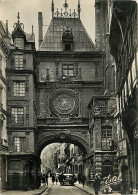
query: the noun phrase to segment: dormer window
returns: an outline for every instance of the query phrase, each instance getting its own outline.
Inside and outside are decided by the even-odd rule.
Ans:
[[[65,43],[65,51],[71,51],[72,49],[71,48],[71,44],[69,43]]]
[[[22,38],[15,38],[14,42],[15,48],[22,49],[24,49],[24,39]]]
[[[72,51],[73,47],[72,48],[73,42],[73,37],[72,30],[69,30],[68,26],[66,30],[65,29],[62,36],[63,48],[64,51]]]

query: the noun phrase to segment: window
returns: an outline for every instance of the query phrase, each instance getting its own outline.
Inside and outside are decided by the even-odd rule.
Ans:
[[[74,65],[66,64],[67,65],[63,65],[62,70],[62,74],[66,76],[74,76]]]
[[[13,82],[13,95],[16,96],[25,96],[25,82],[23,81],[24,82],[16,81],[18,82]]]
[[[102,131],[102,149],[105,150],[110,150],[110,142],[112,138],[112,128],[110,127],[105,127],[107,128],[103,128]]]
[[[24,49],[24,42],[23,38],[15,38],[15,43],[14,41],[15,47],[17,47],[19,49]]]
[[[11,120],[12,124],[16,124],[23,125],[24,119],[24,112],[23,108],[12,108],[11,115],[12,113],[11,118]]]
[[[23,70],[23,55],[15,55],[15,70]]]
[[[71,51],[71,44],[65,44],[65,51]]]
[[[24,137],[14,137],[13,144],[14,142],[13,146],[14,144],[14,152],[25,152],[26,150],[26,138]]]

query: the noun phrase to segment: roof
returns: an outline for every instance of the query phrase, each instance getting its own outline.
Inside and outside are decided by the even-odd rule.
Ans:
[[[53,17],[50,24],[48,29],[46,33],[43,41],[39,48],[40,51],[63,51],[62,39],[63,31],[68,28],[68,29],[72,30],[73,38],[73,51],[86,51],[86,52],[90,51],[94,51],[96,50],[94,44],[88,34],[80,19],[81,18],[59,18]]]
[[[26,34],[26,41],[29,42],[35,42],[35,37],[34,33],[29,33],[31,34],[27,33]]]
[[[0,32],[3,37],[7,37],[6,30],[6,26],[3,21],[0,21]],[[8,37],[11,37],[11,35],[9,31],[8,32]]]

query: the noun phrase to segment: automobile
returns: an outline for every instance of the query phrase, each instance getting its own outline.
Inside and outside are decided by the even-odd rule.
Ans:
[[[59,177],[61,173],[55,173],[55,176],[58,177]]]
[[[74,184],[77,180],[76,176],[72,174],[66,173],[63,174],[64,178],[64,185],[74,185]]]

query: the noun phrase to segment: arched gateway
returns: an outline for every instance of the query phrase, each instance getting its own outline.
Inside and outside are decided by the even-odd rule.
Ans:
[[[89,151],[89,145],[87,141],[86,142],[87,136],[87,135],[82,137],[82,133],[78,133],[81,135],[76,135],[75,133],[64,132],[60,133],[56,133],[55,135],[55,133],[47,135],[41,134],[43,137],[38,138],[37,147],[37,151],[39,155],[45,146],[46,147],[49,144],[57,142],[64,143],[70,143],[74,144],[80,148],[83,153],[83,154],[87,155]]]
[[[78,12],[68,13],[66,8],[64,13],[55,12],[53,2],[52,5],[52,20],[43,40],[42,29],[43,24],[42,13],[38,13],[39,31],[39,50],[35,51],[35,44],[34,33],[28,34],[24,32],[22,24],[18,14],[18,20],[15,24],[12,36],[14,44],[11,49],[8,61],[7,74],[8,86],[7,105],[9,114],[8,127],[9,152],[8,161],[8,178],[7,189],[30,189],[36,187],[37,177],[40,166],[40,154],[43,148],[50,143],[61,142],[73,143],[79,147],[83,152],[85,159],[93,153],[93,147],[90,143],[90,138],[89,125],[89,115],[88,104],[93,96],[103,94],[103,52],[97,50],[87,33],[80,19],[80,5],[78,5]],[[18,180],[18,185],[14,185]],[[91,163],[88,168],[91,169]]]

